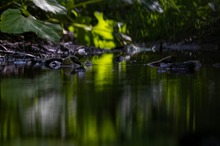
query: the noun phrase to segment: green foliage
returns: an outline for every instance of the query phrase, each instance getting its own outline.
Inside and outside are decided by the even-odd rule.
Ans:
[[[104,0],[99,6],[87,8],[91,11],[97,10],[102,11],[107,18],[122,22],[127,25],[127,31],[128,35],[132,36],[133,40],[138,41],[149,41],[161,39],[177,39],[178,37],[183,38],[203,29],[208,26],[209,26],[220,19],[220,13],[219,9],[220,3],[219,1],[203,1],[199,0],[189,1],[174,0],[144,1],[145,0],[137,1],[116,1],[112,0],[110,1]]]
[[[126,32],[126,26],[121,24],[117,22],[112,20],[104,19],[103,13],[98,12],[94,12],[94,15],[96,19],[98,22],[94,25],[92,25],[92,21],[91,17],[81,16],[77,16],[77,18],[73,21],[72,25],[69,26],[69,30],[74,32],[76,37],[78,38],[81,43],[84,43],[88,45],[92,45],[98,47],[110,49],[123,44],[120,42],[123,41],[120,37],[119,39],[118,33],[120,35]]]
[[[10,1],[4,5],[8,6],[7,5],[15,4],[20,7],[18,8],[20,9],[10,9],[10,8],[4,11],[1,16],[0,27],[0,31],[5,33],[20,34],[27,32],[33,32],[39,37],[45,39],[47,39],[55,43],[59,42],[59,41],[61,37],[62,28],[59,26],[61,25],[49,23],[45,21],[38,20],[33,16],[32,16],[28,10],[28,7],[32,4],[28,3],[31,1],[25,1],[25,0],[18,3],[14,0],[15,1]],[[57,13],[62,14],[66,14],[66,8],[58,4],[56,0],[31,0],[36,6],[47,12],[51,12],[57,14]]]
[[[115,0],[51,0],[13,0],[9,1],[3,0],[0,8],[0,12],[8,8],[16,8],[13,6],[17,6],[25,17],[34,16],[39,20],[60,23],[63,28],[73,31],[79,42],[100,47],[110,48],[121,45],[124,45],[131,42],[130,36],[132,36],[132,40],[137,42],[152,41],[162,39],[172,39],[176,40],[179,38],[181,39],[209,27],[220,19],[220,2],[217,0],[209,0],[205,1],[197,0],[192,1],[188,0],[184,1],[180,0],[160,0],[156,1],[152,0],[147,1],[145,0],[125,0],[121,1]],[[39,11],[39,7],[43,12],[43,13]],[[11,27],[16,24],[13,23]]]
[[[48,11],[53,13],[66,14],[66,8],[61,5],[55,0],[32,0],[34,4],[40,8],[45,11]]]
[[[32,16],[25,17],[22,15],[20,10],[16,9],[8,9],[1,15],[0,30],[1,32],[8,33],[19,34],[27,32],[33,32],[39,36],[39,37],[50,40],[54,42],[58,42],[60,38],[60,33],[62,30],[62,29],[59,25],[48,23],[43,21],[37,20]]]

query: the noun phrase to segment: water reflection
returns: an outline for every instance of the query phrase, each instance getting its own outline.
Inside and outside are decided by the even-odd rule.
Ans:
[[[59,145],[63,144],[68,145],[157,145],[176,145],[177,139],[188,132],[207,131],[205,130],[219,132],[220,128],[219,108],[220,100],[220,80],[219,76],[220,70],[210,67],[204,67],[193,74],[158,74],[156,70],[146,66],[142,63],[123,62],[119,63],[114,62],[114,54],[108,54],[101,56],[92,58],[92,66],[86,68],[86,73],[71,74],[66,70],[53,70],[43,71],[31,77],[17,76],[12,77],[2,76],[0,80],[0,136],[1,144],[10,145],[20,144],[27,145],[31,142],[34,145]]]
[[[61,105],[62,101],[60,100],[60,96],[54,93],[50,93],[46,95],[41,97],[40,98],[37,102],[34,102],[32,106],[28,108],[23,112],[21,112],[22,117],[23,116],[21,124],[22,124],[22,130],[25,134],[26,135],[32,135],[33,133],[39,135],[37,134],[44,136],[56,135],[56,132],[54,132],[55,129],[59,129],[58,123],[59,121],[59,117],[61,113]]]

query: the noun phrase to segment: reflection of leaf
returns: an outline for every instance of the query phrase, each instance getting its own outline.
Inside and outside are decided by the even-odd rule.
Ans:
[[[102,91],[104,86],[106,83],[106,77],[111,78],[112,78],[113,75],[111,71],[109,71],[110,67],[111,69],[113,64],[112,62],[113,58],[113,54],[104,54],[106,55],[102,55],[102,56],[97,58],[93,58],[92,62],[94,63],[92,64],[98,64],[97,67],[98,69],[97,70],[95,80],[96,78],[95,84],[96,82],[95,86],[98,86],[94,89],[101,91]],[[111,79],[110,81],[109,79],[109,85],[110,83]]]
[[[66,8],[59,4],[58,3],[56,0],[32,0],[35,5],[44,10],[47,11],[54,13],[56,13],[65,14],[66,12]]]
[[[3,13],[1,17],[0,27],[0,31],[7,33],[20,34],[26,32],[32,32],[36,33],[39,37],[50,40],[54,42],[58,42],[60,38],[60,36],[59,34],[62,30],[62,28],[58,25],[41,21],[37,20],[32,16],[26,17],[22,16],[20,10],[16,9],[9,9],[4,12]]]

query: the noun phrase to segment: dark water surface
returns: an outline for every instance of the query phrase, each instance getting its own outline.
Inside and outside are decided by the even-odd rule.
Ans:
[[[140,146],[144,145],[157,146],[176,146],[180,138],[189,133],[204,133],[209,136],[209,132],[213,134],[212,138],[218,139],[218,135],[220,131],[220,69],[212,67],[211,65],[203,65],[199,70],[192,74],[186,74],[158,73],[156,69],[146,66],[147,63],[158,57],[146,56],[144,61],[131,61],[118,63],[114,62],[114,54],[107,54],[99,57],[93,57],[91,60],[93,65],[86,68],[86,72],[73,74],[70,69],[34,71],[30,69],[15,73],[12,75],[1,75],[0,82],[0,145],[33,146],[65,146],[102,146]]]

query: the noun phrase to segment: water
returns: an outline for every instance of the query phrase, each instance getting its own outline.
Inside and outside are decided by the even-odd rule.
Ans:
[[[176,146],[180,138],[187,133],[212,132],[216,133],[220,132],[220,91],[220,70],[209,65],[205,65],[193,74],[186,74],[158,73],[156,69],[145,65],[154,58],[159,58],[159,55],[153,57],[145,54],[144,61],[140,60],[116,63],[113,54],[108,54],[97,57],[89,58],[94,65],[86,68],[86,72],[74,74],[70,69],[56,70],[19,69],[15,72],[8,74],[2,74],[0,80],[0,145],[32,146],[63,145],[68,146],[101,145],[105,146],[138,145],[144,145],[159,146],[163,145]]]

